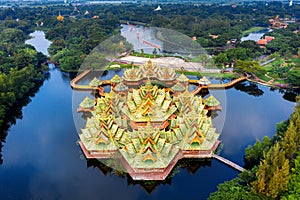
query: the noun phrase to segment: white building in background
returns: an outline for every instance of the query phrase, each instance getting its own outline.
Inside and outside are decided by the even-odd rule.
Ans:
[[[158,11],[162,10],[160,6],[158,4],[158,7],[153,11]]]

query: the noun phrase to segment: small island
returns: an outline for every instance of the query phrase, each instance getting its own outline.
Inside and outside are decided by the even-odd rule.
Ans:
[[[140,67],[125,70],[122,77],[115,75],[110,81],[98,81],[97,91],[99,92],[100,97],[96,98],[93,105],[93,101],[85,98],[78,111],[91,112],[93,117],[87,119],[86,126],[79,135],[80,139],[79,143],[87,159],[88,158],[105,159],[118,158],[125,169],[134,180],[164,180],[168,175],[178,161],[183,158],[211,158],[214,152],[219,145],[218,134],[212,123],[212,118],[208,115],[209,105],[206,105],[204,99],[195,92],[188,91],[188,85],[191,81],[183,74],[177,76],[174,69],[166,68],[162,68],[154,64],[150,60]],[[111,91],[106,94],[102,88],[104,84],[111,85]]]

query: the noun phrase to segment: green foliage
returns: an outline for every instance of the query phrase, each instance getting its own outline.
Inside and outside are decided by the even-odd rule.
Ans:
[[[295,85],[299,86],[300,84],[300,69],[296,69],[294,70],[290,70],[288,73],[288,80],[289,82],[294,84]]]
[[[291,57],[293,55],[297,55],[298,49],[298,48],[300,45],[300,35],[298,34],[294,34],[293,32],[294,28],[293,25],[288,25],[290,26],[286,29],[274,29],[274,30],[270,35],[275,37],[275,40],[267,44],[267,51],[270,53],[278,52],[281,56],[283,56],[287,58]]]
[[[219,185],[217,192],[211,194],[210,199],[244,199],[244,194],[249,195],[245,199],[276,199],[280,197],[284,200],[300,199],[300,155],[300,134],[296,134],[300,132],[300,96],[297,96],[295,109],[289,120],[277,124],[277,134],[271,139],[264,137],[262,142],[258,141],[251,147],[247,147],[245,154],[245,163],[247,167],[252,169],[244,171],[239,175],[240,179],[234,179]],[[298,154],[295,160],[293,156]]]
[[[264,155],[270,148],[274,143],[273,142],[269,137],[265,136],[264,136],[262,142],[258,141],[252,146],[248,146],[245,151],[245,158],[244,156],[245,162],[245,166],[249,169],[250,169],[259,164]]]
[[[285,152],[280,149],[280,144],[276,142],[275,146],[271,147],[269,151],[265,154],[264,158],[260,163],[257,170],[256,174],[257,180],[251,184],[255,193],[264,195],[270,197],[274,198],[278,196],[281,192],[285,191],[288,182],[289,176],[289,160],[285,158]]]
[[[275,137],[277,136],[283,138],[281,137],[285,137],[284,136],[289,124],[289,121],[287,120],[276,124],[276,128],[277,132]]]
[[[294,123],[290,123],[286,132],[285,133],[282,143],[282,146],[285,152],[285,157],[291,160],[296,152],[297,148],[297,134],[296,129]]]
[[[63,56],[55,56],[61,58],[57,60],[59,62],[60,66],[61,69],[66,71],[70,70],[75,70],[79,69],[80,66],[83,61],[83,60],[85,56],[83,53],[83,52],[74,49],[70,50],[64,50],[63,52]]]
[[[260,195],[254,194],[249,187],[241,186],[243,185],[239,184],[239,179],[237,178],[234,179],[223,183],[218,186],[218,192],[211,193],[208,199],[211,200],[222,200],[226,199],[235,200],[246,200],[250,199],[254,200],[258,200],[269,199],[266,197],[264,197]]]
[[[254,61],[247,61],[237,60],[234,66],[234,71],[239,73],[256,74],[265,74],[266,72],[266,70],[260,66],[258,62]]]
[[[46,68],[40,66],[45,60],[46,57],[41,54],[36,52],[33,47],[24,43],[25,39],[30,27],[28,22],[24,20],[17,22],[14,20],[8,19],[10,20],[4,20],[0,22],[0,31],[1,29],[0,38],[0,127],[2,128],[6,121],[7,113],[17,104],[30,93],[30,92],[44,77],[42,71]]]
[[[25,37],[22,30],[15,28],[6,28],[1,32],[0,37],[0,41],[4,43],[15,43],[19,44],[25,41]]]
[[[292,168],[289,182],[287,188],[288,186],[288,190],[287,191],[282,198],[284,200],[293,200],[300,199],[300,163],[300,153],[296,158],[294,164],[295,162],[295,166]]]

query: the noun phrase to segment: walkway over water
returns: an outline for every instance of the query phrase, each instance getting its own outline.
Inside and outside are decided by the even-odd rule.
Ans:
[[[87,69],[89,70],[86,70],[72,80],[70,82],[71,87],[74,89],[81,89],[85,90],[85,89],[87,90],[92,89],[90,86],[80,85],[77,84],[77,82],[89,73],[90,73],[91,70]]]
[[[245,170],[245,169],[229,160],[226,159],[222,157],[215,154],[212,154],[212,157],[215,158],[220,161],[237,170],[241,172]]]
[[[202,89],[224,89],[229,88],[240,82],[247,80],[247,77],[244,76],[233,80],[230,82],[223,84],[212,84],[204,85],[202,86],[198,80],[189,80],[190,83],[195,83],[200,85],[193,91],[194,94],[198,94]]]
[[[223,84],[216,84],[200,85],[202,84],[198,81],[200,80],[189,80],[189,83],[196,84],[198,84],[198,86],[193,92],[194,94],[198,94],[202,89],[224,89],[229,88],[240,82],[247,80],[248,77],[246,77],[244,76],[233,80],[230,82]],[[90,73],[91,70],[86,70],[83,72],[72,80],[71,80],[70,84],[73,89],[82,90],[91,90],[96,88],[88,85],[78,85],[77,82],[89,73]],[[107,80],[105,81],[103,81],[102,85],[109,85],[111,82]]]

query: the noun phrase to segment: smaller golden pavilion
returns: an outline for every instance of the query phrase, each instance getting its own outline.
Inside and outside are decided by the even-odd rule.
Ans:
[[[57,17],[58,22],[59,21],[63,21],[64,19],[64,17],[60,14],[60,10],[59,13]]]

